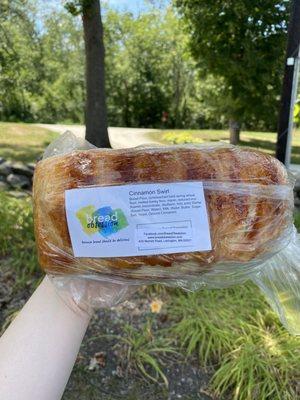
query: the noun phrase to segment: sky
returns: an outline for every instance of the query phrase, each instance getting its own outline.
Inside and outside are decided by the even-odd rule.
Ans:
[[[105,0],[106,3],[111,7],[117,9],[121,11],[129,11],[133,13],[134,14],[139,14],[144,11],[151,6],[151,3],[158,7],[164,8],[165,7],[170,3],[170,0]]]
[[[131,12],[135,15],[138,15],[144,11],[146,11],[151,5],[155,5],[155,7],[165,8],[169,3],[170,5],[171,0],[101,0],[101,3],[104,9],[107,3],[110,7],[120,11],[127,11]],[[38,7],[40,11],[41,15],[46,14],[54,10],[61,9],[63,4],[63,0],[37,0]]]
[[[167,5],[171,3],[172,0],[100,0],[102,6],[102,12],[105,13],[105,4],[119,11],[127,11],[131,12],[135,16],[137,16],[148,9],[152,6],[158,7],[162,9],[166,8]],[[36,0],[37,8],[37,18],[36,25],[39,30],[43,30],[43,17],[44,17],[55,10],[63,10],[63,0]]]

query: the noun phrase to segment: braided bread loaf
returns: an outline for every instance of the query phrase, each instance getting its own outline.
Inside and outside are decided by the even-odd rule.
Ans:
[[[34,177],[34,208],[35,232],[40,264],[47,272],[60,273],[88,273],[115,274],[133,278],[138,276],[149,280],[152,273],[161,278],[176,275],[198,274],[222,263],[247,263],[263,258],[280,249],[282,237],[291,223],[292,204],[287,175],[285,168],[275,158],[255,150],[230,146],[174,147],[138,148],[119,150],[98,149],[83,151],[75,151],[67,155],[50,157],[38,163]],[[172,182],[179,181],[203,181],[204,191],[208,213],[212,246],[212,251],[111,258],[74,258],[66,219],[65,204],[65,190],[93,186],[107,186],[133,183]]]

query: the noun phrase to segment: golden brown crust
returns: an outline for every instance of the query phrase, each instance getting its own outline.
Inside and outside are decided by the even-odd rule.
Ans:
[[[52,157],[38,163],[34,178],[34,205],[35,231],[40,263],[43,269],[53,272],[68,273],[83,271],[103,272],[103,268],[109,267],[113,273],[121,269],[127,271],[145,266],[162,269],[168,267],[180,268],[190,264],[196,273],[211,268],[215,264],[221,262],[246,262],[270,252],[274,241],[278,239],[289,223],[289,200],[271,196],[275,185],[288,185],[288,178],[284,168],[275,158],[252,149],[225,147],[190,148],[186,147],[154,148],[141,148],[121,150],[100,150],[77,151],[67,155]],[[112,185],[132,183],[189,181],[190,180],[227,183],[229,190],[222,190],[211,185],[204,186],[209,218],[212,247],[212,251],[137,257],[97,258],[74,259],[66,219],[64,196],[65,190],[79,187]],[[258,184],[265,188],[270,187],[269,196],[252,194],[250,190],[240,191],[244,184]]]

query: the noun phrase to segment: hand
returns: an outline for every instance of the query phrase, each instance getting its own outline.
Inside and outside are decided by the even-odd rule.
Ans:
[[[102,308],[110,308],[119,304],[125,300],[136,291],[137,286],[133,285],[129,285],[122,283],[114,283],[102,280],[97,280],[86,277],[66,276],[68,275],[61,276],[48,276],[54,285],[58,294],[71,309],[77,313],[81,314],[82,313],[92,315],[95,309]]]

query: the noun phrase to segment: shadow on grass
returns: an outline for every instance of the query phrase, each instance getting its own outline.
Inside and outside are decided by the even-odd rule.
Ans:
[[[239,145],[257,149],[268,152],[269,153],[274,156],[275,154],[276,147],[276,143],[271,142],[266,140],[253,139],[243,140],[244,139],[240,140]],[[300,164],[300,146],[292,146],[292,153],[291,162],[295,164]]]
[[[32,162],[36,162],[41,156],[48,145],[50,141],[45,141],[39,145],[27,145],[29,146],[24,145],[1,143],[0,141],[0,156],[6,159],[10,159],[14,161]]]
[[[272,151],[275,152],[275,147],[276,147],[275,143],[265,140],[253,139],[249,139],[245,140],[241,139],[239,143],[240,145],[253,148],[264,150],[270,152]]]

